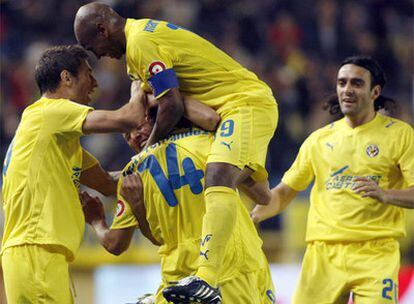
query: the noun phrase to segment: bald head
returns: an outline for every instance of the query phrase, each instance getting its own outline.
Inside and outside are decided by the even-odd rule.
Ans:
[[[75,17],[74,26],[74,30],[77,41],[80,44],[88,50],[94,52],[98,59],[102,56],[114,57],[119,59],[125,52],[125,39],[124,28],[126,20],[118,14],[109,6],[105,4],[93,2],[80,7]]]

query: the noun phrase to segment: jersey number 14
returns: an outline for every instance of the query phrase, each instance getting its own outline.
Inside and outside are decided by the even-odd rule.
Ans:
[[[147,156],[138,167],[138,172],[142,173],[143,171],[148,170],[169,206],[173,207],[177,205],[178,201],[174,193],[174,190],[179,189],[187,184],[193,194],[200,194],[203,190],[203,186],[200,180],[204,177],[204,173],[201,169],[196,169],[193,160],[189,157],[184,158],[181,165],[185,175],[180,175],[176,146],[174,143],[170,143],[166,149],[166,154],[168,178],[164,173],[160,164],[154,155]]]

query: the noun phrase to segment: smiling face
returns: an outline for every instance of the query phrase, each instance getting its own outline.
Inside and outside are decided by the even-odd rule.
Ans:
[[[345,64],[339,69],[337,79],[337,94],[341,110],[346,117],[359,119],[363,119],[375,114],[374,103],[375,99],[379,96],[381,90],[379,84],[371,88],[371,76],[369,71],[359,66],[352,64]]]
[[[70,83],[72,95],[71,98],[72,100],[81,104],[89,104],[91,101],[91,96],[95,89],[98,85],[96,80],[92,74],[92,70],[89,64],[84,60],[81,65],[78,72],[78,76],[72,76],[71,85]]]
[[[147,142],[148,139],[151,133],[153,127],[150,119],[146,119],[144,123],[139,126],[139,127],[132,130],[131,132],[123,134],[124,137],[130,147],[137,153],[141,152],[141,151]]]

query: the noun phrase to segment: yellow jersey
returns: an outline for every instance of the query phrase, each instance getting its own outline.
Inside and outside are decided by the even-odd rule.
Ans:
[[[200,254],[200,246],[203,217],[205,213],[205,206],[203,188],[206,163],[207,158],[213,138],[213,134],[197,129],[191,129],[187,132],[173,135],[150,147],[133,158],[123,171],[123,175],[133,172],[139,172],[144,188],[144,202],[146,209],[146,217],[153,235],[161,245],[159,249],[163,278],[166,283],[177,281],[183,277],[196,271]],[[236,228],[227,247],[223,270],[220,276],[219,282],[223,283],[240,273],[244,273],[267,267],[267,262],[261,250],[262,243],[245,207],[238,203]],[[116,214],[111,229],[120,229],[130,227],[137,227],[138,223],[128,203],[118,194],[118,202]],[[121,177],[118,187],[123,183]]]
[[[187,96],[191,96],[221,113],[223,107],[230,109],[239,104],[247,104],[253,95],[253,103],[275,103],[271,89],[252,72],[246,69],[225,53],[206,40],[190,31],[167,22],[148,19],[128,19],[125,26],[126,44],[126,54],[127,72],[132,79],[139,79],[149,86],[148,80],[157,73],[170,69],[174,71],[179,83],[179,90]],[[163,91],[167,93],[168,89]]]
[[[349,127],[344,118],[316,131],[308,137],[302,146],[294,163],[284,176],[281,181],[297,191],[302,191],[314,180],[310,198],[310,208],[308,216],[306,240],[309,242],[317,240],[326,241],[363,241],[388,237],[397,238],[405,235],[404,219],[405,215],[404,209],[396,206],[383,204],[369,197],[363,198],[352,190],[356,177],[365,177],[377,182],[382,189],[400,189],[414,186],[414,132],[412,127],[400,120],[384,116],[378,113],[375,118],[367,123],[355,128]]]
[[[3,206],[5,217],[4,233],[2,243],[2,253],[7,247],[25,244],[39,244],[58,245],[66,248],[68,260],[72,260],[80,244],[84,231],[85,222],[78,194],[81,171],[98,163],[90,154],[83,150],[80,144],[83,123],[88,113],[92,108],[64,99],[54,99],[42,98],[25,109],[13,140],[9,147],[4,163],[3,172]]]

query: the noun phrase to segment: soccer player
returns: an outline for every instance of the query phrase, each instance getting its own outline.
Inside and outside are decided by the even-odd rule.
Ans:
[[[200,253],[209,252],[209,259],[204,259],[192,280],[187,280],[168,291],[184,298],[192,298],[199,299],[196,294],[206,288],[215,295],[219,293],[217,281],[227,243],[235,227],[238,196],[236,188],[250,175],[262,189],[265,205],[270,199],[270,190],[267,183],[267,173],[264,167],[268,144],[276,128],[278,117],[277,105],[269,87],[249,71],[205,39],[185,29],[167,22],[148,19],[125,19],[120,16],[107,5],[98,3],[90,3],[80,8],[76,14],[74,26],[75,34],[79,43],[98,57],[107,56],[119,59],[126,53],[127,72],[132,79],[140,79],[146,87],[150,87],[158,101],[158,113],[155,126],[147,143],[147,147],[168,135],[183,114],[183,103],[180,97],[180,92],[196,99],[216,110],[222,118],[207,160],[205,197],[207,210],[203,222],[203,237],[209,236],[208,241],[201,243]]]
[[[302,266],[302,270],[293,303],[301,304],[312,303],[347,303],[351,290],[354,296],[354,303],[397,303],[398,289],[398,274],[400,263],[399,245],[396,239],[405,235],[404,221],[405,211],[401,207],[414,206],[414,132],[412,127],[400,120],[384,116],[375,111],[374,104],[378,99],[384,99],[380,94],[385,84],[385,75],[377,62],[369,57],[356,56],[345,59],[341,64],[337,76],[337,97],[344,117],[312,133],[304,142],[294,163],[284,176],[281,183],[272,190],[272,200],[268,206],[256,206],[252,213],[252,218],[258,222],[280,213],[299,192],[307,188],[310,183],[314,181],[311,193],[306,237],[307,247]]]
[[[13,140],[8,149],[3,166],[3,192],[5,221],[1,255],[6,294],[9,303],[73,303],[69,282],[68,263],[74,259],[83,235],[85,222],[78,194],[79,185],[84,184],[106,195],[116,194],[116,182],[101,167],[95,158],[83,149],[80,144],[80,137],[86,134],[100,132],[126,132],[137,126],[137,122],[143,119],[142,102],[145,95],[135,81],[132,85],[130,102],[116,111],[95,110],[87,105],[91,100],[90,95],[98,85],[87,62],[88,54],[79,46],[59,46],[48,49],[42,54],[35,71],[35,77],[42,97],[25,109]]]
[[[139,228],[145,236],[155,244],[160,246],[159,253],[161,257],[162,281],[155,297],[157,303],[167,303],[162,294],[162,290],[183,278],[195,273],[200,256],[199,249],[200,242],[207,242],[209,237],[201,238],[202,220],[205,210],[203,187],[206,161],[214,134],[194,128],[182,130],[137,154],[125,168],[119,183],[120,189],[116,214],[110,230],[106,225],[103,207],[99,200],[84,193],[82,197],[87,222],[91,224],[104,247],[113,254],[120,254],[127,249],[135,229]],[[201,297],[208,299],[208,303],[238,303],[242,304],[263,303],[274,303],[274,291],[267,262],[261,247],[262,243],[245,207],[240,200],[237,205],[237,219],[224,256],[224,264],[218,276],[223,298],[218,294],[212,300],[207,289]],[[133,150],[138,153],[149,136],[150,123],[148,123],[126,135],[126,139]],[[176,301],[176,298],[167,296],[168,301]],[[209,252],[204,252],[205,258],[209,258]],[[191,302],[180,299],[184,303]]]

